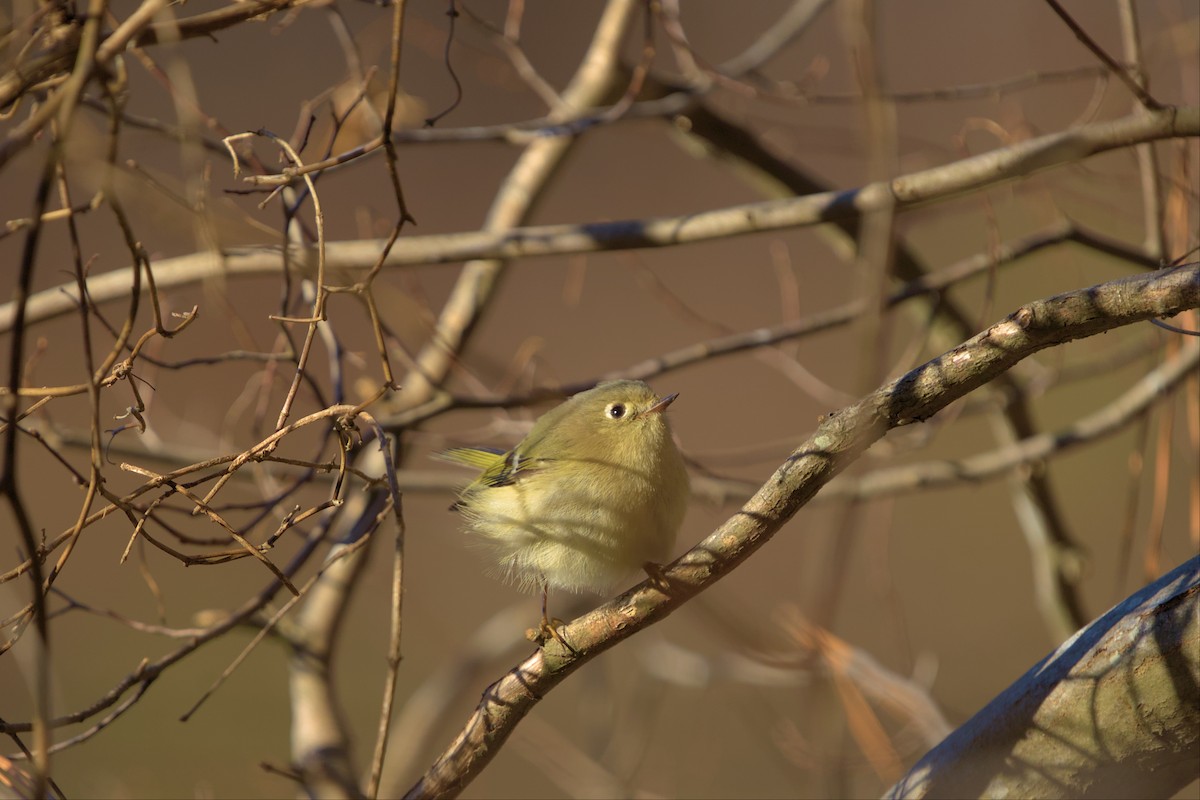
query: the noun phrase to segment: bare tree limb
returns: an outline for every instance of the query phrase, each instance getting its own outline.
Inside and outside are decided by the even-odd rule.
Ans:
[[[1200,556],[1194,557],[1112,608],[1050,654],[925,756],[884,796],[888,798],[968,797],[1172,797],[1196,779],[1200,753]]]
[[[812,225],[855,216],[895,200],[898,209],[949,199],[963,193],[1031,175],[1041,170],[1076,163],[1090,155],[1167,138],[1200,136],[1200,107],[1181,107],[1133,115],[1058,132],[948,164],[847,191],[837,191],[743,205],[685,215],[604,223],[533,226],[500,231],[481,231],[405,237],[395,243],[384,265],[390,267],[481,259],[528,257],[669,246]],[[278,246],[227,249],[220,258],[205,252],[157,262],[154,274],[161,289],[191,284],[208,277],[278,273],[284,261]],[[330,271],[370,269],[376,262],[384,240],[327,243],[326,260]],[[30,295],[26,308],[26,322],[35,323],[75,310],[78,290],[70,283]],[[129,280],[118,271],[89,278],[88,294],[98,305],[127,294]],[[11,329],[14,310],[11,304],[0,305],[0,334]],[[298,252],[294,261],[302,266],[313,260]]]

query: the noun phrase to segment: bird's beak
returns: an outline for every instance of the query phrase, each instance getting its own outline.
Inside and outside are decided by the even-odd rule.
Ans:
[[[674,393],[661,399],[654,405],[648,409],[644,413],[648,414],[653,413],[664,412],[679,395],[678,393]]]

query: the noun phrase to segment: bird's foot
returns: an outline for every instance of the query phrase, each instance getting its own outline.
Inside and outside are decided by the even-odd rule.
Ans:
[[[650,561],[646,561],[642,566],[654,587],[665,594],[669,593],[670,586],[670,582],[666,575],[666,566]]]
[[[558,631],[558,627],[566,624],[562,619],[543,617],[537,629],[530,628],[526,630],[526,638],[539,646],[543,646],[548,641],[552,639],[558,642],[569,651],[575,652]]]

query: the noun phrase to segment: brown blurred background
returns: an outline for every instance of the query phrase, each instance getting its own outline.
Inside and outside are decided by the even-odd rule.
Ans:
[[[741,568],[667,620],[589,664],[541,702],[467,797],[603,796],[770,797],[878,795],[892,779],[862,753],[834,679],[797,653],[785,622],[798,611],[895,673],[925,688],[952,726],[964,720],[1058,644],[1034,604],[1030,560],[1004,479],[872,501],[852,511],[837,502],[814,502]],[[829,308],[858,296],[867,278],[811,228],[659,250],[519,260],[511,264],[451,384],[459,390],[579,383],[727,330],[741,331]],[[1102,87],[1097,63],[1041,1],[878,3],[876,52],[886,91],[916,92],[1042,75],[1020,91],[896,103],[895,172],[905,174],[1080,123],[1129,114],[1131,97],[1114,79]],[[70,797],[287,796],[294,788],[258,765],[287,766],[289,713],[284,649],[268,641],[187,724],[177,721],[251,637],[249,630],[221,638],[167,671],[129,713],[89,741],[54,757],[54,774]],[[512,643],[478,665],[436,720],[393,743],[384,786],[402,793],[456,733],[485,687],[531,649],[521,632],[536,620],[538,601],[484,575],[441,491],[406,494],[407,549],[399,718],[462,665],[465,647],[502,608],[496,640]],[[682,393],[671,419],[686,454],[714,474],[761,483],[823,415],[874,387],[863,379],[864,328],[853,324],[782,346],[821,388],[749,352],[701,363],[652,380],[657,391]],[[263,128],[291,137],[304,105],[347,79],[346,60],[330,19],[336,8],[366,63],[386,72],[391,12],[364,2],[306,8],[151,52],[175,83],[190,78],[201,109],[231,132]],[[1086,556],[1081,596],[1091,618],[1142,584],[1160,414],[1172,411],[1160,569],[1190,557],[1188,492],[1198,467],[1179,395],[1138,425],[1043,464]],[[682,148],[664,120],[638,118],[588,131],[536,207],[532,223],[586,222],[684,214],[763,199],[736,171]],[[835,2],[763,72],[812,93],[810,102],[715,90],[711,106],[746,126],[777,155],[835,189],[857,188],[872,178],[863,106],[846,39],[849,8]],[[897,235],[934,269],[1044,227],[1064,216],[1136,246],[1144,237],[1137,164],[1121,150],[986,192],[899,215]],[[222,246],[279,242],[280,205],[239,194],[227,160],[130,127],[122,137],[120,191],[142,243],[156,260],[192,252],[214,235]],[[149,434],[185,452],[235,452],[249,446],[261,364],[228,363],[171,372],[146,368]],[[477,230],[519,149],[496,141],[400,146],[398,168],[417,234]],[[172,311],[201,307],[195,326],[150,353],[171,360],[274,346],[280,281],[267,275],[175,289],[164,296]],[[75,610],[52,621],[55,713],[87,707],[134,667],[176,645],[94,614]],[[388,628],[389,544],[377,543],[350,609],[335,665],[358,765],[368,762],[382,687]],[[1061,245],[952,291],[981,327],[1035,298],[1128,274],[1135,266]],[[440,129],[538,118],[546,110],[479,25],[459,17],[450,56],[463,96]],[[135,563],[117,564],[131,528],[116,516],[88,529],[58,587],[79,603],[152,623],[157,605]],[[1151,89],[1163,103],[1198,104],[1196,3],[1135,2]],[[251,560],[189,569],[151,549],[145,563],[161,588],[168,626],[187,627],[203,609],[227,609],[263,586],[268,574]],[[385,237],[396,217],[383,158],[378,155],[323,176],[318,184],[329,240]],[[450,106],[455,91],[444,61],[447,4],[423,2],[409,4],[402,71],[406,128]],[[520,38],[527,58],[545,80],[561,90],[588,44],[602,4],[528,0]],[[461,268],[455,264],[385,270],[375,289],[384,317],[411,352],[419,348]],[[985,416],[969,411],[889,436],[854,467],[857,474],[885,465],[965,456],[997,446]],[[684,2],[681,17],[693,49],[709,65],[734,57],[790,5],[782,2],[726,3]],[[530,411],[453,411],[413,433],[406,470],[445,473],[427,454],[451,443],[512,444],[545,404]],[[1051,431],[1104,406],[1162,356],[1152,352],[1048,391],[1033,402],[1038,426]],[[74,524],[82,495],[51,457],[24,441],[22,484],[38,530],[52,536]],[[82,380],[78,318],[65,316],[33,327],[26,351],[47,343],[29,382],[49,385]],[[361,304],[340,295],[328,307],[355,379],[378,385],[379,365]],[[98,188],[105,118],[84,109],[68,148],[75,203]],[[1145,324],[1043,353],[1031,377],[1167,336]],[[883,363],[890,378],[938,353],[917,316],[895,313]],[[129,253],[104,207],[78,219],[93,273],[126,268]],[[0,179],[0,220],[27,217],[45,143],[8,165]],[[0,717],[29,719],[29,654],[24,643],[0,660]],[[129,113],[174,122],[178,116],[164,85],[129,57]],[[36,265],[38,290],[70,281],[70,248],[61,226],[46,229]],[[1110,53],[1121,53],[1117,3],[1071,2],[1068,10]],[[1162,172],[1176,170],[1186,149],[1187,229],[1196,233],[1196,142],[1159,144]],[[680,534],[679,553],[701,539],[737,508],[697,499]],[[911,725],[879,712],[904,765],[928,749]],[[77,396],[50,404],[44,424],[86,431],[87,401]],[[14,282],[23,237],[0,238],[0,276]],[[22,579],[0,585],[5,616],[28,599]],[[103,396],[102,424],[132,402],[121,386]],[[319,105],[309,153],[328,146],[329,110]],[[476,2],[468,10],[501,26],[507,3]],[[230,486],[224,501],[254,501],[259,489],[247,479]],[[128,491],[142,479],[107,465],[109,488]],[[655,68],[672,75],[677,68],[660,33]],[[206,226],[180,198],[192,193],[206,203]],[[318,502],[329,486],[320,481],[295,502]],[[1130,461],[1142,454],[1148,466],[1131,488]],[[335,153],[358,142],[353,124],[339,136]],[[289,372],[268,401],[273,421]],[[33,5],[16,2],[5,13],[20,21]],[[18,562],[13,535],[0,568]],[[66,448],[72,463],[86,465],[86,450]],[[196,15],[210,6],[192,1],[177,12]],[[637,32],[625,51],[632,62],[640,51]],[[299,414],[317,409],[302,393]],[[553,598],[560,617],[572,599]],[[125,304],[102,309],[119,320]]]

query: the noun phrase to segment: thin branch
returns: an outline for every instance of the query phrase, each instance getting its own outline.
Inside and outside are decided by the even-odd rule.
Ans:
[[[1146,109],[1153,111],[1163,110],[1164,106],[1154,99],[1138,81],[1131,75],[1129,71],[1116,62],[1104,49],[1099,46],[1062,6],[1057,0],[1044,0],[1067,26],[1079,41],[1125,84]]]

